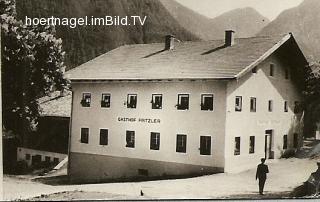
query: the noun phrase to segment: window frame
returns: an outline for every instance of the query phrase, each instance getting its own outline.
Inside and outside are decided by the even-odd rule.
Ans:
[[[129,94],[127,94],[127,103],[126,101],[127,105],[127,108],[132,109],[136,109],[137,108],[137,94],[131,93]],[[129,98],[134,97],[136,98],[135,100],[135,104],[134,106],[131,102],[131,99]]]
[[[155,93],[156,94],[152,94],[151,107],[153,109],[162,109],[163,107],[163,94],[159,94]],[[155,102],[156,98],[156,97],[160,97],[160,103],[158,107],[157,106]]]
[[[274,77],[275,75],[275,64],[274,63],[270,63],[269,70],[269,75],[270,77]]]
[[[254,154],[255,152],[255,136],[250,136],[249,139],[249,154]]]
[[[150,132],[150,150],[156,150],[156,151],[160,150],[160,133],[158,132]],[[153,140],[155,139],[156,141],[155,143],[157,144],[153,144]],[[155,135],[155,138],[153,138],[153,135]]]
[[[90,128],[88,127],[81,127],[80,130],[80,143],[85,144],[89,144],[89,142]],[[88,129],[87,135],[88,136],[84,139],[83,138],[82,134],[83,136],[82,130],[84,129]],[[86,142],[84,140],[88,140]]]
[[[109,129],[105,128],[99,128],[99,145],[103,146],[107,146],[109,143]],[[102,138],[101,134],[102,136],[101,132],[104,130],[106,130],[107,131],[106,136],[106,143],[104,142],[102,142]],[[103,143],[105,144],[102,144]]]
[[[178,101],[176,107],[177,105],[177,110],[186,111],[190,109],[190,94],[184,93],[182,94],[178,94]],[[181,101],[183,97],[187,97],[188,99],[187,107],[183,108],[182,109]]]
[[[186,153],[187,147],[187,135],[185,134],[177,134],[176,137],[176,152],[179,153]],[[181,140],[179,138],[180,136]]]
[[[242,96],[235,96],[235,112],[241,112],[242,110]],[[237,99],[239,99],[239,108],[237,108]]]
[[[273,100],[268,100],[268,112],[273,112],[273,107],[274,103]]]
[[[207,135],[205,136],[200,136],[200,145],[199,149],[200,151],[200,155],[207,156],[213,155],[212,154],[212,137]],[[206,143],[205,148],[202,149],[202,139],[206,139],[205,140]],[[207,144],[207,142],[208,144],[208,139],[210,140],[209,143],[209,149]]]
[[[207,93],[203,93],[202,95],[201,93],[201,110],[204,111],[214,111],[214,94]],[[205,98],[212,98],[212,105],[210,102],[210,106],[208,108],[204,108],[206,107],[205,102]]]
[[[288,112],[289,110],[289,105],[288,101],[285,100],[284,103],[284,112]]]
[[[283,145],[282,149],[284,150],[288,149],[288,135],[286,134],[284,135],[283,136]]]
[[[257,98],[255,97],[250,97],[250,112],[257,112]]]
[[[111,106],[111,94],[109,93],[102,93],[101,98],[101,103],[100,104],[101,108],[110,108]],[[104,98],[106,97],[104,96],[109,96],[109,102],[105,102]],[[103,104],[106,104],[106,106],[103,106]]]
[[[126,146],[124,147],[129,148],[135,148],[135,131],[131,130],[126,130]],[[130,140],[128,139],[128,135],[130,135]]]
[[[82,92],[82,96],[81,101],[80,103],[82,107],[89,108],[91,107],[92,99],[92,94],[89,92]],[[89,102],[86,101],[85,95],[90,95]]]
[[[242,137],[238,136],[234,138],[234,156],[239,156],[241,153],[241,138]],[[239,141],[237,141],[238,138]],[[236,146],[239,145],[239,147]]]

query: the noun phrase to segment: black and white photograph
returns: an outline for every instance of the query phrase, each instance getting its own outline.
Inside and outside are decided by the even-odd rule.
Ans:
[[[320,0],[65,0],[0,0],[0,64],[1,68],[0,84],[1,122],[2,126],[0,142],[0,200],[14,201],[136,200],[140,201],[163,200],[318,200],[320,196]]]

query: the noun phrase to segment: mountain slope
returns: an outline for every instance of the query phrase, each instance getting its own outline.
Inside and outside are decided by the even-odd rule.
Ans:
[[[252,8],[248,8],[236,9],[223,14],[215,18],[211,19],[201,15],[184,6],[173,0],[159,0],[167,9],[176,20],[186,29],[200,38],[205,40],[216,39],[220,39],[224,37],[224,31],[227,29],[232,29],[236,31],[238,37],[248,37],[253,36],[259,32],[265,26],[269,23],[269,20],[261,15],[255,10]]]
[[[297,7],[287,10],[283,12],[273,21],[260,32],[259,35],[272,35],[285,33],[292,32],[296,38],[299,44],[307,57],[311,60],[320,60],[320,27],[318,26],[320,23],[320,2],[317,0],[306,0]]]
[[[67,70],[81,64],[99,55],[124,44],[142,43],[163,42],[165,34],[173,34],[182,40],[196,40],[198,38],[182,27],[170,14],[158,0],[141,0],[137,1],[127,0],[18,0],[17,3],[17,12],[20,19],[24,20],[25,16],[32,17],[50,17],[52,16],[61,18],[64,17],[79,17],[92,16],[96,17],[115,16],[130,16],[134,15],[141,16],[148,16],[144,26],[139,25],[133,26],[78,26],[73,29],[66,26],[56,26],[57,36],[62,38],[65,51],[66,51],[66,60]]]

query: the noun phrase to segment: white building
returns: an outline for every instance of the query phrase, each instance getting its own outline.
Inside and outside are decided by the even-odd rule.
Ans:
[[[226,31],[226,40],[191,42],[175,42],[173,36],[167,36],[165,43],[129,45],[122,46],[69,71],[73,91],[70,141],[69,150],[69,173],[71,181],[104,181],[112,179],[126,179],[140,177],[159,177],[183,175],[193,175],[220,172],[236,172],[255,166],[259,162],[261,157],[272,158],[279,158],[285,150],[299,146],[302,134],[300,126],[301,113],[297,113],[297,106],[301,101],[300,88],[303,84],[303,70],[307,63],[292,34],[276,37],[261,37],[234,39],[233,31]]]

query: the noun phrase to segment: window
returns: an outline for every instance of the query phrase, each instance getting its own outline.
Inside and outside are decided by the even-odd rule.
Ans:
[[[287,135],[284,135],[283,138],[283,149],[287,149],[288,145],[288,142]]]
[[[153,150],[159,150],[160,146],[160,133],[152,132],[151,132],[150,143],[150,149]]]
[[[242,111],[242,96],[236,96],[235,101],[235,111],[240,112]]]
[[[83,92],[82,97],[81,103],[82,107],[90,107],[91,101],[91,93],[84,93]]]
[[[268,111],[271,112],[273,111],[273,100],[269,100],[268,103]]]
[[[45,156],[45,162],[48,163],[50,162],[50,157],[49,156]]]
[[[285,79],[288,80],[289,78],[289,69],[286,68],[285,71]]]
[[[100,129],[100,140],[99,144],[102,145],[108,145],[108,129]]]
[[[188,110],[189,108],[189,95],[187,94],[179,94],[178,96],[178,100],[177,109],[180,110]]]
[[[89,136],[89,128],[81,128],[81,143],[85,143],[88,144]]]
[[[203,155],[211,155],[211,136],[200,136],[200,154]]]
[[[102,94],[101,105],[102,108],[110,108],[111,96],[110,94]]]
[[[274,67],[275,65],[274,64],[270,64],[270,70],[269,75],[273,77],[274,75]]]
[[[137,104],[137,95],[135,94],[128,94],[127,99],[127,108],[136,108]]]
[[[186,153],[186,148],[187,136],[185,135],[177,135],[176,144],[176,152],[182,153]]]
[[[256,112],[256,98],[252,97],[250,99],[250,112]]]
[[[135,147],[135,132],[133,131],[126,131],[126,147],[133,148]]]
[[[152,97],[152,103],[151,101],[152,105],[152,109],[162,109],[162,95],[160,94],[153,94]]]
[[[234,155],[240,155],[240,137],[235,137],[235,142]]]
[[[284,101],[284,112],[288,112],[288,101]]]
[[[257,67],[255,67],[252,69],[252,73],[257,73]]]
[[[255,152],[255,136],[250,136],[250,142],[249,153],[251,154]]]
[[[201,110],[213,111],[213,102],[214,98],[213,94],[204,94],[202,95],[201,96]]]
[[[30,154],[26,154],[25,158],[26,160],[30,160],[31,156]]]

